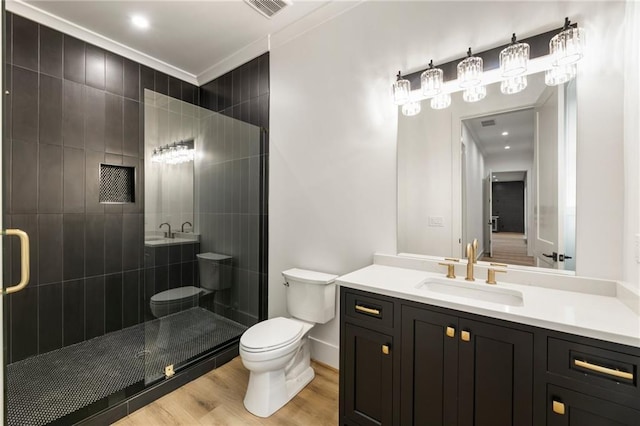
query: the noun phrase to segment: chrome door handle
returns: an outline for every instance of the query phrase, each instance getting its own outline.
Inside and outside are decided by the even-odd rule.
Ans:
[[[20,239],[21,247],[21,278],[19,284],[4,289],[4,293],[9,294],[19,291],[26,287],[30,278],[30,261],[29,238],[26,232],[18,229],[7,229],[0,232],[1,235],[16,236]]]

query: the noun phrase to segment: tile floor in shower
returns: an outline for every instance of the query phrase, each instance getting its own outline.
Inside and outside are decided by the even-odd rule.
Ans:
[[[179,364],[238,338],[247,327],[199,307],[195,307],[163,318],[154,320],[70,346],[36,356],[8,365],[6,370],[7,402],[7,425],[12,426],[44,425],[62,419],[70,414],[137,384],[152,383],[164,377],[164,366],[171,364]]]

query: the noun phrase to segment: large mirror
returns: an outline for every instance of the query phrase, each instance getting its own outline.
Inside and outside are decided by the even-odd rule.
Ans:
[[[504,263],[521,267],[538,267],[575,272],[575,213],[576,103],[575,80],[560,86],[549,87],[544,84],[544,73],[528,75],[528,87],[520,93],[507,95],[500,93],[500,83],[489,85],[485,99],[472,103],[464,102],[460,92],[452,94],[452,106],[443,110],[435,110],[425,106],[420,114],[410,117],[399,114],[398,145],[398,252],[402,254],[462,258],[466,257],[466,244],[477,238],[479,244],[477,255],[479,261]]]

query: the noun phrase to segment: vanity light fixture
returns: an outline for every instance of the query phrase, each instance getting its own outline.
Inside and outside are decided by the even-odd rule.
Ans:
[[[572,26],[570,21],[567,16],[565,19],[563,30],[552,38],[549,43],[549,50],[552,57],[552,66],[560,66],[574,63],[581,59],[583,55],[583,32],[578,26]]]
[[[458,63],[457,68],[457,74],[459,86],[466,89],[472,87],[480,85],[482,81],[483,69],[483,59],[472,55],[471,48],[469,48],[467,52],[467,58]]]
[[[471,87],[464,90],[462,95],[464,102],[476,102],[481,100],[485,98],[487,93],[486,86],[482,85]]]
[[[192,139],[188,139],[179,141],[156,148],[155,148],[151,157],[151,161],[156,163],[175,164],[179,164],[191,161],[195,159],[194,140]]]
[[[423,95],[428,98],[435,96],[441,93],[442,89],[443,81],[443,71],[439,68],[435,68],[433,64],[433,60],[431,60],[429,64],[429,68],[421,74],[421,86]]]
[[[523,74],[527,71],[530,54],[530,48],[529,44],[516,41],[516,35],[514,32],[511,39],[511,44],[505,48],[500,53],[499,58],[501,73],[502,76],[508,78]]]
[[[396,83],[395,81],[392,86],[394,103],[397,105],[402,105],[408,102],[411,89],[410,88],[410,81],[403,78],[400,71],[398,71]]]
[[[406,116],[414,116],[420,113],[421,109],[421,102],[419,101],[412,101],[406,103],[402,105],[402,114]]]
[[[447,93],[443,93],[438,95],[437,95],[431,99],[430,104],[432,109],[436,109],[436,110],[448,108],[451,104],[451,95]]]

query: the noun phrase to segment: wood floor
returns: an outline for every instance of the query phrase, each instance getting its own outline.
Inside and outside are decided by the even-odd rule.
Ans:
[[[170,393],[115,423],[119,426],[182,425],[307,425],[319,426],[328,425],[334,426],[338,424],[338,375],[337,371],[317,363],[311,362],[316,374],[313,381],[286,405],[269,418],[265,419],[254,416],[243,407],[243,400],[250,373],[245,369],[238,356],[228,363]]]
[[[501,232],[492,234],[493,253],[493,257],[483,256],[480,260],[485,261],[527,266],[535,266],[534,257],[527,255],[527,246],[524,238],[524,234],[518,233]]]

